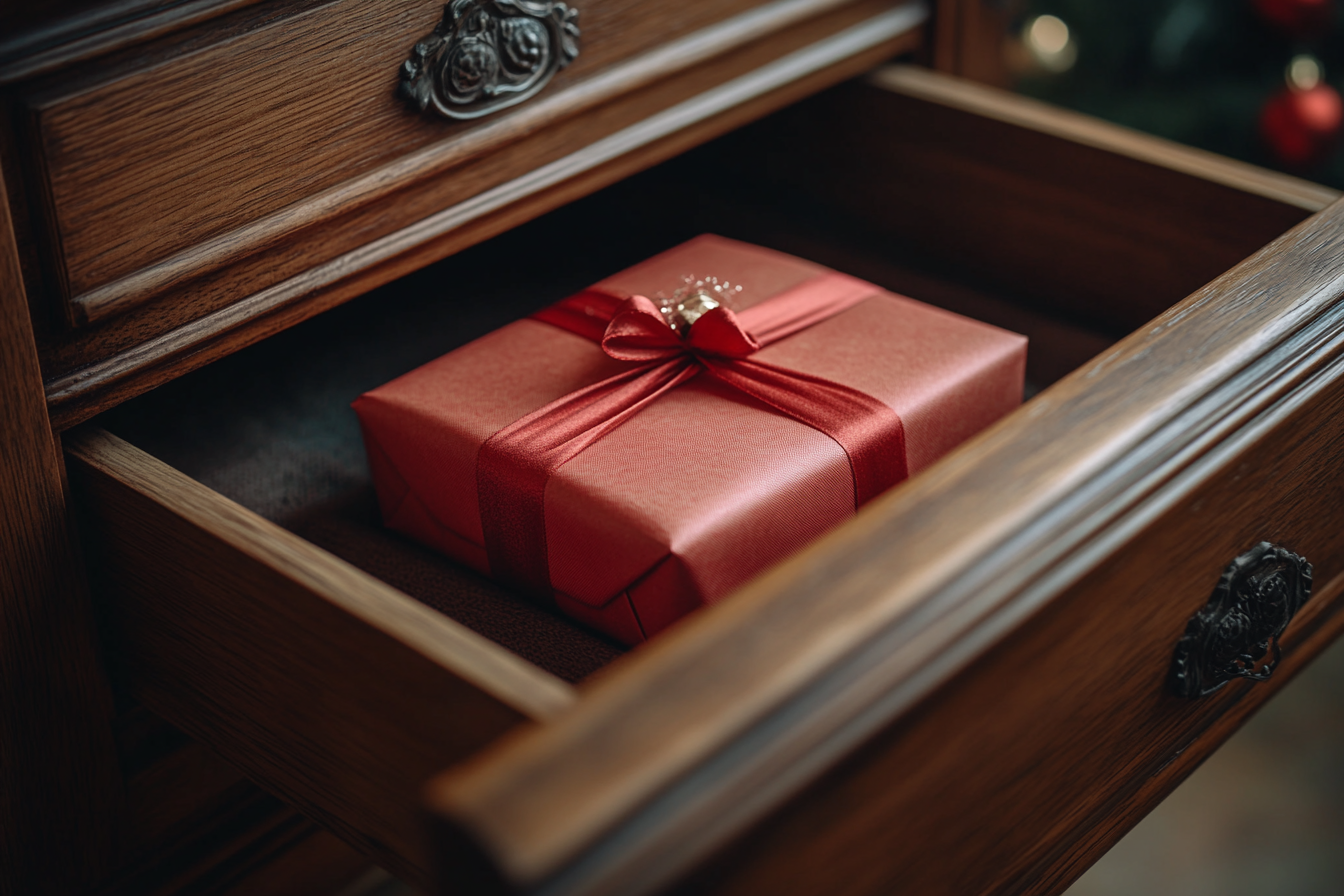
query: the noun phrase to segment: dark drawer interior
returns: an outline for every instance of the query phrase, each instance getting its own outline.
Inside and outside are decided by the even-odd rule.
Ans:
[[[563,679],[577,682],[624,651],[614,642],[524,600],[380,526],[357,422],[348,404],[358,395],[485,333],[701,232],[710,231],[798,254],[918,299],[1025,334],[1030,338],[1027,395],[1032,395],[1109,345],[1119,334],[1094,321],[1074,320],[1025,288],[996,282],[975,267],[939,258],[815,197],[779,189],[768,164],[757,166],[755,148],[780,122],[769,123],[704,148],[393,283],[124,405],[98,419],[101,425],[208,486],[450,616]]]

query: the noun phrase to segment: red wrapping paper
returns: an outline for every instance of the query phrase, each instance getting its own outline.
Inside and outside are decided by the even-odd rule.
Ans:
[[[543,496],[545,552],[554,602],[561,610],[630,644],[644,640],[698,607],[712,602],[855,513],[855,485],[848,457],[836,440],[702,373],[657,398],[552,473]],[[744,286],[731,305],[738,312],[782,294],[796,295],[837,283],[868,297],[756,352],[750,359],[831,381],[874,398],[898,414],[904,427],[906,465],[911,475],[1019,404],[1022,392],[1026,338],[882,290],[790,256],[713,236],[702,236],[603,281],[592,288],[614,296],[669,294],[688,276],[712,276]],[[490,575],[478,497],[477,457],[483,444],[501,430],[555,400],[628,369],[592,339],[535,319],[519,320],[362,396],[355,403],[385,524]]]

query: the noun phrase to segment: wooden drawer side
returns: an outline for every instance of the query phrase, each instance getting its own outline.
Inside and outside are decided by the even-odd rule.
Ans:
[[[108,620],[109,650],[136,697],[188,733],[213,746],[255,779],[401,875],[424,881],[426,876],[417,797],[427,776],[477,750],[524,719],[550,718],[573,702],[573,689],[431,610],[230,502],[114,437],[92,429],[73,436],[68,447],[72,482],[91,529],[97,532],[94,577]]]
[[[769,122],[794,140],[788,153],[773,153],[763,163],[775,180],[792,183],[820,203],[842,210],[917,253],[952,268],[965,267],[1007,291],[1030,292],[1035,303],[1120,335],[1138,327],[1339,197],[1338,191],[1137,133],[1109,123],[911,66],[887,66],[835,93],[830,103],[803,103]]]

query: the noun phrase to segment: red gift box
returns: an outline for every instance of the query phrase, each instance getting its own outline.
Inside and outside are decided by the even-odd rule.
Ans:
[[[933,461],[1020,403],[1027,339],[777,252],[706,234],[643,262],[527,319],[514,322],[360,397],[355,403],[385,524],[484,573],[555,603],[561,610],[630,644],[644,640],[696,608],[713,602],[856,512],[856,506]],[[694,276],[736,287],[708,294],[727,301],[695,320],[661,309],[658,301]]]

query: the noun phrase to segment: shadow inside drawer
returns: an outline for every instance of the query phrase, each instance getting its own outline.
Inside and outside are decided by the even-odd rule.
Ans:
[[[664,247],[661,239],[644,232],[631,244],[610,243],[575,260],[556,247],[530,253],[514,234],[412,274],[105,413],[95,422],[205,485],[452,618],[561,679],[578,682],[625,652],[625,647],[557,613],[516,596],[492,582],[382,526],[356,418],[349,404],[359,395]],[[562,231],[572,223],[548,221],[541,228]],[[511,262],[524,252],[536,263],[522,267]],[[542,244],[563,246],[563,240],[541,238]]]
[[[452,618],[566,681],[578,682],[624,652],[623,646],[514,595],[492,582],[382,526],[377,502],[371,485],[355,488],[347,495],[313,506],[283,521],[286,528]]]

